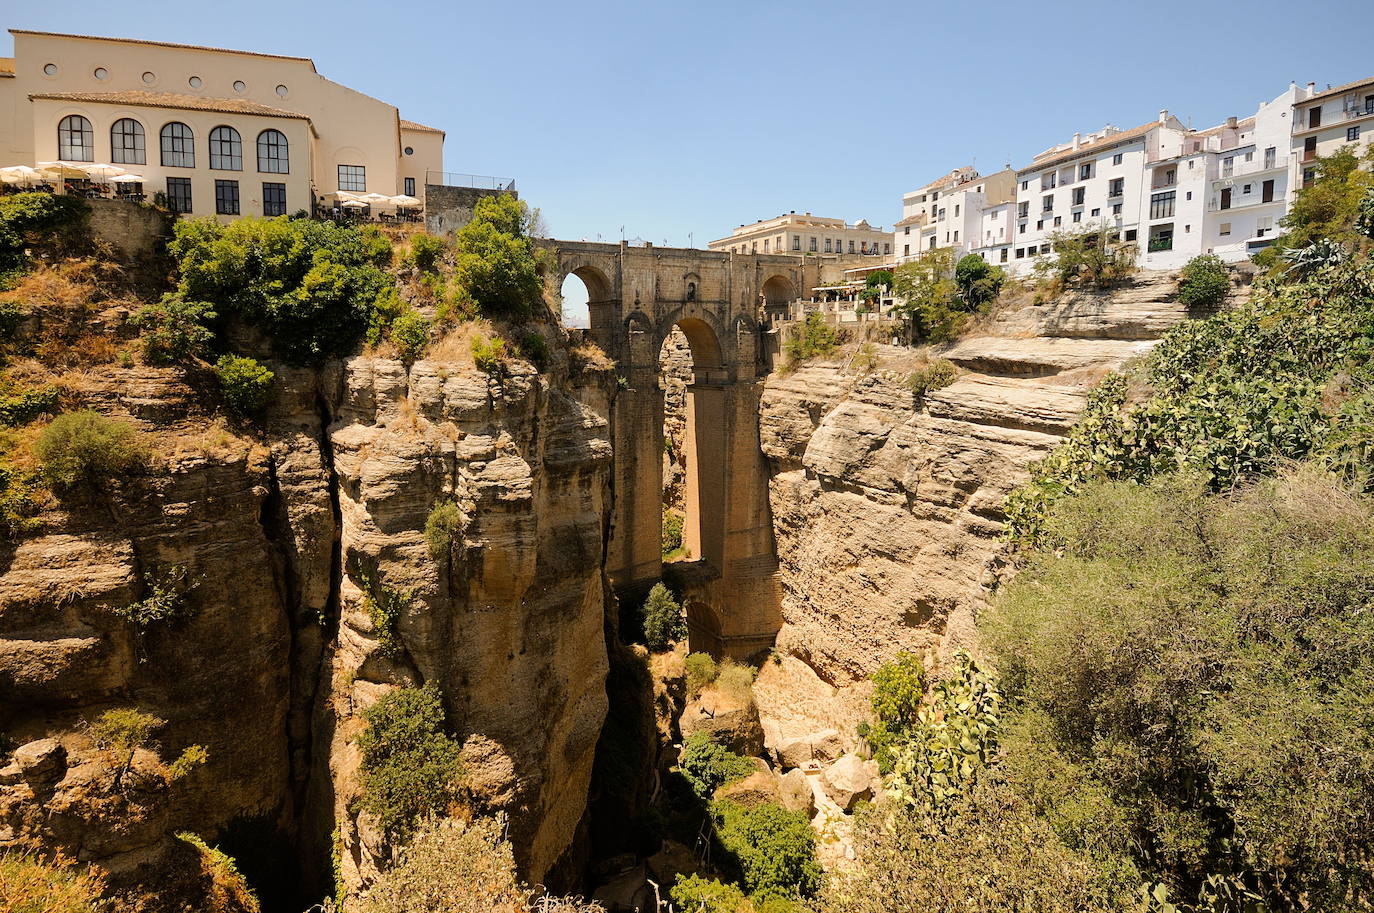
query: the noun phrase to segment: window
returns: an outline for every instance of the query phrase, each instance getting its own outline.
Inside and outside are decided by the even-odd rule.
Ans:
[[[797,235],[792,235],[792,251],[801,251],[801,237]]]
[[[1254,155],[1253,149],[1245,152],[1244,161],[1248,163],[1253,161]]]
[[[1365,96],[1364,103],[1364,110],[1366,114],[1374,113],[1374,94]]]
[[[1355,142],[1359,140],[1361,132],[1361,127],[1357,125],[1347,128],[1346,135],[1347,142]]]
[[[1252,184],[1243,184],[1242,194],[1250,194],[1252,191]]]
[[[1138,236],[1136,229],[1130,229],[1125,232],[1125,241],[1129,242],[1136,241]]]
[[[1057,181],[1057,172],[1050,172],[1043,175],[1041,180],[1042,190],[1055,188]]]
[[[1314,128],[1320,126],[1321,122],[1321,105],[1309,109],[1308,128]]]
[[[1062,216],[1055,216],[1053,223],[1054,227],[1060,227],[1062,224]]]
[[[956,203],[954,210],[954,216],[957,218],[960,214],[960,205]]]
[[[215,180],[216,214],[235,215],[240,214],[239,201],[239,183],[235,180]]]
[[[1006,263],[1008,260],[1008,249],[1003,247],[1000,251],[1000,256],[999,258],[1001,263]]]
[[[1042,201],[1042,212],[1049,212],[1053,210],[1054,194],[1043,196]]]
[[[1273,202],[1274,198],[1275,184],[1274,179],[1262,181],[1262,202],[1265,203]]]
[[[945,220],[946,211],[944,208],[940,208],[938,212],[937,220]]]
[[[165,167],[195,167],[195,158],[193,136],[191,129],[183,123],[172,122],[165,125],[160,132],[161,164]]]
[[[1018,218],[1028,218],[1029,208],[1029,201],[1023,201],[1018,203]]]
[[[1264,169],[1270,169],[1276,167],[1276,147],[1269,147],[1265,149],[1264,156]]]
[[[1315,180],[1315,167],[1305,167],[1302,172],[1302,186],[1305,188],[1311,186]]]
[[[1109,198],[1121,197],[1124,193],[1124,178],[1119,177],[1112,179],[1109,183],[1109,187],[1108,194]]]
[[[826,253],[832,253],[832,239],[826,238],[824,245],[824,249]]]
[[[884,244],[884,254],[889,254],[892,252],[891,243],[886,241]],[[876,249],[876,243],[875,246]]]
[[[809,238],[809,252],[818,252],[818,239],[814,236]]]
[[[855,251],[855,245],[852,239],[848,243],[848,253],[853,254]]]
[[[236,129],[228,126],[220,126],[213,129],[209,134],[210,157],[210,169],[242,171],[242,144],[240,135]]]
[[[1029,181],[1027,180],[1025,181],[1021,181],[1020,186],[1020,190],[1028,190]]]
[[[764,247],[763,251],[766,255],[766,253],[770,253],[770,239],[765,239],[763,243],[764,243]]]
[[[1024,234],[1027,229],[1027,223],[1021,223],[1018,228],[1018,234]]]
[[[1043,230],[1044,224],[1044,220],[1042,219],[1037,221],[1036,225],[1038,230]]]
[[[58,137],[59,159],[66,161],[76,161],[89,162],[94,161],[93,145],[94,141],[92,125],[88,119],[80,115],[68,115],[59,122]]]
[[[1122,214],[1122,210],[1123,204],[1119,203],[1113,204],[1112,211],[1114,216],[1119,216]]]
[[[338,189],[353,192],[366,192],[365,166],[351,165],[342,165],[338,166]]]
[[[1086,188],[1081,187],[1073,189],[1072,201],[1072,205],[1082,207],[1085,202]]]
[[[1025,249],[1023,248],[1016,249],[1015,257],[1018,259],[1024,258],[1025,254]]]
[[[416,191],[416,179],[413,177],[405,177],[403,184],[403,194],[409,196],[414,196]]]
[[[903,247],[903,256],[909,256],[910,252],[910,245],[906,243]]]
[[[959,241],[959,231],[953,231],[953,241],[958,244]]]
[[[1113,156],[1112,163],[1114,165],[1119,165],[1123,164],[1124,154],[1118,153]]]
[[[1155,219],[1168,218],[1174,215],[1176,192],[1171,190],[1167,192],[1152,194],[1149,219]]]
[[[140,122],[130,118],[123,118],[116,121],[111,128],[111,161],[116,164],[146,164],[146,143],[145,132]]]
[[[1231,223],[1227,222],[1219,223],[1219,236],[1229,236],[1231,233]]]
[[[1273,229],[1273,216],[1265,216],[1257,219],[1257,237],[1263,237]]]
[[[1090,179],[1093,175],[1093,163],[1084,163],[1080,165],[1079,174],[1079,180],[1085,180]]]
[[[1000,217],[1000,210],[993,210],[990,215],[990,220],[998,220]]]
[[[1075,211],[1072,215],[1072,219],[1074,223],[1080,223],[1082,220],[1082,211]]]
[[[1234,156],[1228,156],[1222,160],[1222,177],[1229,177],[1233,175],[1234,169]]]
[[[285,183],[263,182],[263,216],[279,216],[286,214],[286,187]]]
[[[270,129],[261,132],[257,138],[257,170],[262,173],[289,173],[289,150],[287,137],[278,130]]]
[[[175,212],[182,213],[190,213],[192,209],[191,184],[190,178],[167,178],[167,196],[170,209]]]
[[[1100,208],[1093,208],[1091,211],[1091,216],[1095,218],[1100,216],[1101,211]]]

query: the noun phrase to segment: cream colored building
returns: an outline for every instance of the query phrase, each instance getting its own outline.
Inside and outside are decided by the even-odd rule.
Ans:
[[[708,249],[735,253],[864,256],[891,256],[892,235],[861,220],[851,224],[842,219],[813,216],[810,212],[798,214],[794,211],[775,218],[740,226],[727,237],[709,242]]]
[[[311,209],[316,201],[339,190],[424,197],[427,172],[443,173],[443,131],[401,119],[396,107],[321,77],[310,59],[158,42],[12,30],[15,57],[0,60],[0,166],[56,161],[109,163],[142,176],[144,194],[165,193],[172,208],[197,216],[273,215]]]
[[[1308,83],[1305,90],[1296,89],[1297,96],[1293,103],[1292,141],[1293,159],[1291,179],[1293,187],[1306,187],[1315,177],[1313,163],[1316,158],[1328,156],[1344,146],[1351,146],[1357,155],[1362,155],[1374,139],[1374,76],[1351,83],[1319,91],[1314,83]]]

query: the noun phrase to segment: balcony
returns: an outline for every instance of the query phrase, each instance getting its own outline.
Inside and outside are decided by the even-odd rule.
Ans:
[[[1151,190],[1162,190],[1175,187],[1179,184],[1175,175],[1171,175],[1163,178],[1157,178],[1152,181]]]
[[[1148,252],[1153,253],[1173,250],[1173,240],[1172,236],[1165,236],[1163,237],[1151,238],[1148,243]]]
[[[515,179],[480,175],[431,171],[427,171],[425,181],[427,185],[495,191],[504,191],[513,192],[515,188]]]

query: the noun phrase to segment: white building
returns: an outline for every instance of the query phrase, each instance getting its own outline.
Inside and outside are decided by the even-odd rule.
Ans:
[[[971,166],[962,166],[903,196],[903,216],[894,224],[893,243],[897,264],[916,258],[923,251],[938,246],[938,239],[945,223],[950,211],[947,199],[941,200],[952,189],[978,177],[978,172]],[[941,218],[941,209],[945,210],[945,217]]]
[[[1306,186],[1315,177],[1311,162],[1319,156],[1328,156],[1343,146],[1352,146],[1359,155],[1369,147],[1374,130],[1374,76],[1336,87],[1318,91],[1314,83],[1308,83],[1305,89],[1293,88],[1295,94],[1291,144],[1293,154],[1290,179],[1293,187]]]

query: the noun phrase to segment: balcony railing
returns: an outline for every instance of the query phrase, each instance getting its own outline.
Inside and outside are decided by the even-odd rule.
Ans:
[[[425,180],[426,184],[452,187],[507,191],[512,191],[516,189],[514,179],[480,175],[434,171],[427,171]]]
[[[1160,252],[1172,250],[1173,245],[1173,241],[1172,237],[1151,238],[1148,243],[1148,252]]]

